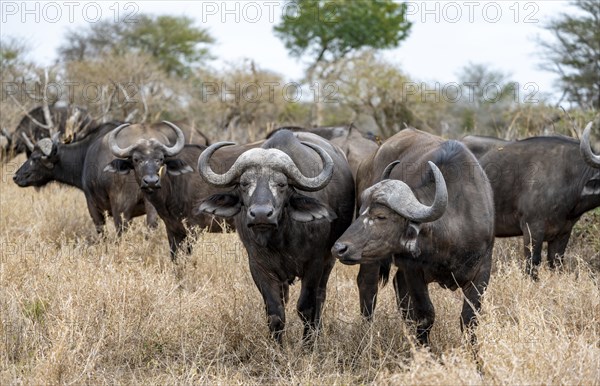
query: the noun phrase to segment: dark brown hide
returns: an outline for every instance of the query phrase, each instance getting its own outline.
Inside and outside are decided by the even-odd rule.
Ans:
[[[234,217],[237,231],[248,253],[251,273],[265,303],[269,326],[272,336],[281,344],[285,323],[285,303],[287,299],[288,287],[297,277],[301,279],[301,293],[297,305],[297,311],[304,323],[303,338],[306,342],[319,327],[322,309],[326,294],[327,281],[335,260],[329,249],[351,222],[354,203],[354,184],[349,166],[341,151],[322,138],[313,134],[280,130],[262,144],[263,154],[272,154],[275,159],[289,157],[304,176],[311,178],[322,174],[324,169],[322,160],[315,150],[300,141],[317,146],[328,154],[334,165],[330,182],[321,190],[307,192],[276,165],[258,165],[249,163],[231,183],[233,188],[221,187],[222,193],[210,197],[200,205],[200,209],[208,213]]]
[[[426,344],[435,317],[434,308],[429,296],[428,283],[435,282],[448,289],[455,290],[460,287],[465,295],[461,317],[463,325],[472,326],[476,323],[475,315],[480,307],[480,300],[489,279],[494,238],[493,229],[494,214],[491,188],[484,173],[474,156],[458,141],[446,141],[430,134],[413,129],[405,129],[384,142],[375,154],[362,163],[358,172],[357,191],[359,195],[359,216],[331,250],[345,264],[361,264],[358,279],[361,313],[370,319],[375,309],[379,280],[386,281],[392,259],[398,268],[394,281],[398,305],[404,316],[416,323],[418,338]],[[434,181],[431,167],[427,162],[433,162],[441,172],[447,191],[447,205],[441,217],[424,221],[408,218],[400,214],[402,208],[409,209],[407,199],[397,199],[394,209],[387,201],[397,193],[389,187],[398,189],[403,181],[422,205],[433,205],[437,185]],[[384,169],[394,161],[399,161],[391,170],[390,179],[380,182]]]

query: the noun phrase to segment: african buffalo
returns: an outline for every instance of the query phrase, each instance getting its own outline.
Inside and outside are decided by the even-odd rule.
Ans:
[[[358,170],[361,162],[362,162],[375,152],[379,146],[375,141],[366,138],[352,125],[350,125],[346,135],[336,137],[330,140],[331,143],[340,147],[346,156],[354,178],[356,179]]]
[[[505,145],[511,143],[511,141],[506,140],[490,136],[469,135],[462,138],[461,142],[466,145],[469,150],[474,154],[477,159],[479,159],[489,151],[493,149],[500,151],[503,149]]]
[[[89,115],[86,109],[76,106],[39,106],[26,113],[12,133],[7,130],[3,129],[2,134],[5,139],[5,143],[0,153],[3,161],[7,161],[22,153],[27,153],[28,157],[31,153],[31,148],[30,143],[34,143],[43,138],[49,138],[51,132],[58,132],[63,134],[67,131],[79,133],[78,138],[69,138],[69,140],[76,140],[81,139],[87,135],[88,129],[97,125]]]
[[[125,229],[133,217],[147,214],[147,222],[150,227],[156,227],[157,215],[153,206],[144,200],[144,196],[133,176],[115,175],[103,172],[104,167],[114,158],[109,147],[106,134],[120,124],[120,122],[112,122],[88,129],[88,135],[83,139],[67,144],[62,143],[59,139],[61,133],[55,132],[52,139],[44,138],[34,144],[27,140],[31,155],[15,174],[13,179],[20,187],[33,186],[42,186],[52,181],[56,181],[79,188],[84,192],[89,212],[98,232],[103,233],[105,222],[104,212],[106,212],[113,217],[116,229],[119,234]],[[175,136],[167,125],[158,124],[145,126],[149,130],[166,132],[165,138],[170,141],[175,141]],[[137,138],[146,135],[145,129],[131,130],[121,140],[125,142],[137,140]],[[196,136],[196,140],[205,141],[203,137]]]
[[[215,188],[205,183],[197,173],[191,173],[200,155],[207,147],[199,145],[184,145],[185,138],[180,128],[175,124],[166,121],[162,122],[171,128],[176,140],[174,146],[168,146],[169,138],[163,131],[146,128],[142,125],[131,125],[128,130],[138,131],[145,130],[142,138],[136,137],[123,148],[117,143],[118,134],[129,124],[120,125],[108,135],[108,143],[114,159],[103,170],[125,176],[133,169],[135,178],[145,197],[155,208],[165,224],[170,248],[171,258],[175,260],[177,253],[181,248],[188,235],[188,227],[193,226],[206,229],[211,232],[223,231],[223,227],[214,216],[202,213],[196,213],[195,208],[198,201],[217,192]],[[220,158],[219,163],[232,163],[239,154],[254,145],[249,145],[242,147],[236,147],[237,153],[229,155],[228,160]],[[191,244],[186,249],[191,252]]]
[[[362,163],[358,173],[359,216],[333,246],[332,253],[344,264],[361,264],[358,279],[361,313],[370,320],[374,311],[379,280],[386,281],[392,259],[398,268],[394,281],[398,306],[404,317],[416,322],[418,340],[422,343],[428,343],[430,330],[434,322],[434,308],[429,296],[428,284],[435,281],[445,288],[455,290],[460,286],[465,297],[461,317],[462,326],[473,327],[476,323],[476,313],[480,308],[480,298],[488,284],[494,238],[494,213],[491,187],[483,171],[470,151],[457,141],[446,141],[433,135],[413,129],[405,129],[385,141],[375,154]]]
[[[345,155],[351,168],[354,179],[361,162],[376,151],[378,147],[377,142],[372,138],[364,135],[352,124],[345,126],[317,127],[307,129],[300,127],[281,127],[270,133],[267,137],[267,139],[279,130],[304,131],[316,134],[328,140],[333,144],[341,148]]]
[[[52,181],[56,181],[82,190],[85,195],[88,209],[98,233],[103,233],[105,221],[104,213],[106,212],[113,217],[116,229],[119,234],[124,230],[131,218],[145,214],[149,208],[150,212],[147,221],[150,226],[156,226],[156,216],[151,205],[146,209],[142,195],[133,178],[119,176],[115,178],[111,175],[101,173],[101,160],[106,157],[107,149],[103,144],[105,135],[120,123],[110,122],[101,125],[83,140],[67,144],[60,142],[58,132],[51,138],[43,138],[30,148],[31,153],[28,159],[17,171],[13,177],[14,182],[21,187],[36,186],[43,186]]]
[[[551,268],[561,263],[573,226],[585,212],[600,206],[600,158],[592,153],[589,139],[592,123],[590,122],[584,131],[581,142],[568,137],[558,136],[537,137],[506,143],[500,148],[492,148],[479,159],[491,183],[494,193],[496,218],[495,231],[497,237],[523,236],[526,261],[526,270],[533,278],[537,278],[537,271],[541,261],[542,243],[548,241],[548,261]]]
[[[296,132],[309,132],[317,135],[330,141],[335,138],[348,136],[349,130],[349,126],[319,126],[308,128],[300,126],[281,126],[267,134],[266,139],[268,139],[272,136],[279,131],[286,130]]]
[[[12,133],[3,128],[0,134],[3,139],[2,147],[0,153],[1,160],[7,161],[22,153],[26,153],[28,157],[31,153],[31,145],[43,138],[51,138],[50,132],[59,132],[63,138],[63,142],[75,142],[81,140],[101,125],[94,120],[85,108],[78,106],[54,105],[50,106],[46,105],[36,107],[27,112]],[[193,120],[185,119],[175,122],[184,132],[186,143],[192,144],[209,145],[210,141],[206,135],[194,124]]]
[[[231,143],[218,143],[209,147],[198,159],[198,169],[201,176],[209,183],[222,189],[233,188],[205,199],[199,207],[200,211],[224,217],[234,217],[237,231],[248,253],[251,274],[265,302],[270,332],[274,339],[281,344],[285,321],[285,310],[284,305],[287,301],[289,285],[298,277],[302,279],[302,287],[296,310],[304,323],[303,341],[307,342],[320,325],[322,307],[326,296],[326,285],[335,261],[329,249],[351,222],[354,206],[354,184],[349,166],[341,151],[322,138],[314,134],[281,130],[274,134],[258,148],[245,151],[224,174],[215,173],[209,162],[218,149]]]

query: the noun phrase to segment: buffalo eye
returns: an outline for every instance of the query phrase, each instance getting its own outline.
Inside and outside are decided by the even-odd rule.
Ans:
[[[281,182],[277,183],[277,186],[280,188],[284,188],[288,185],[286,184],[288,183]]]
[[[139,163],[140,159],[138,157],[134,157],[133,160],[134,163]]]
[[[240,181],[240,185],[242,188],[246,188],[250,185],[248,181],[242,181],[241,183]]]
[[[376,215],[376,219],[379,220],[384,220],[388,218],[384,215],[378,214],[380,215]]]

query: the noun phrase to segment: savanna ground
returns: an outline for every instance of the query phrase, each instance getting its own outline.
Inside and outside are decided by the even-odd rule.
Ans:
[[[97,240],[81,192],[54,184],[40,190],[18,188],[11,180],[14,169],[24,160],[23,156],[3,167],[0,188],[0,340],[0,384],[142,384],[147,385],[215,383],[224,384],[600,384],[600,212],[586,215],[573,235],[563,273],[542,268],[539,282],[532,282],[523,273],[522,247],[518,239],[498,240],[494,253],[494,271],[483,305],[475,354],[467,347],[459,326],[461,294],[430,285],[437,316],[428,350],[415,345],[411,330],[397,313],[391,284],[382,289],[374,323],[364,323],[358,313],[357,268],[336,264],[329,282],[322,333],[312,349],[301,348],[301,323],[294,310],[300,285],[292,285],[287,312],[288,321],[284,347],[279,348],[269,339],[262,300],[250,276],[243,247],[235,234],[200,234],[192,255],[173,265],[169,259],[164,228],[148,232],[140,217],[123,237],[118,240],[111,223],[106,240]]]

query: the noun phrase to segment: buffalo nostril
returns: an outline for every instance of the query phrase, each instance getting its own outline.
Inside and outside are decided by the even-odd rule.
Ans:
[[[274,207],[270,205],[255,205],[248,209],[248,217],[252,224],[252,225],[276,225],[276,215],[277,213]]]
[[[347,244],[339,243],[335,243],[334,248],[338,256],[343,256],[348,250],[348,246]]]
[[[274,214],[274,208],[270,207],[262,206],[255,206],[257,207],[252,207],[248,212],[248,213],[251,218],[255,218],[260,217],[269,218],[273,216]]]
[[[159,180],[157,176],[144,176],[143,179],[144,184],[149,185],[155,185],[157,184]]]

